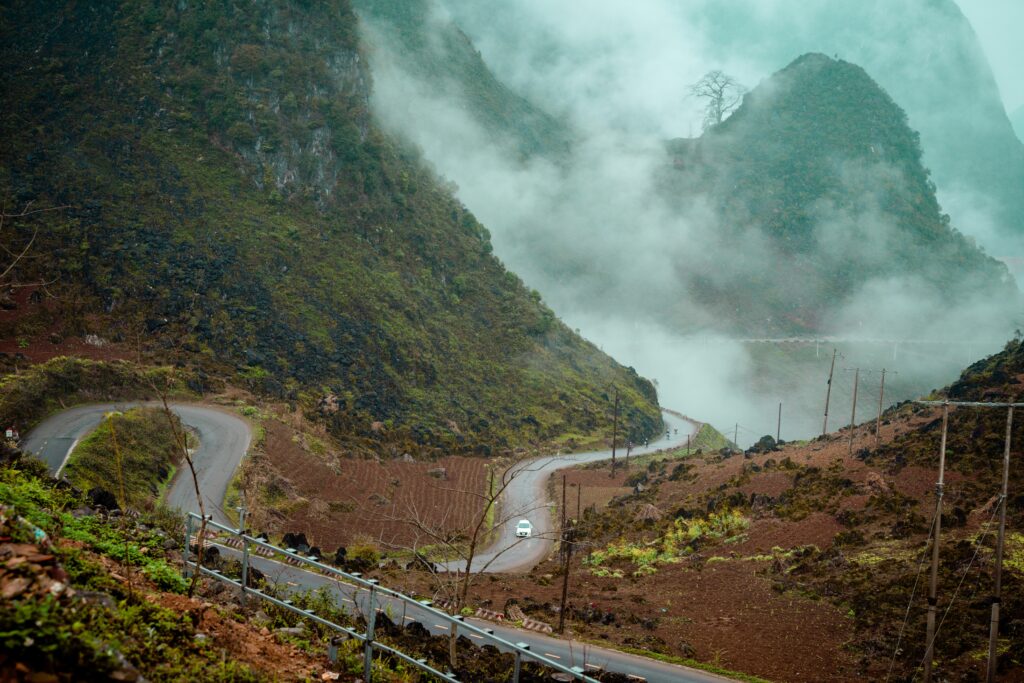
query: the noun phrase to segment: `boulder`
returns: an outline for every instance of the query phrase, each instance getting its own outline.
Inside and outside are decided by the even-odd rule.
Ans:
[[[287,548],[299,548],[299,546],[306,546],[307,550],[309,547],[308,541],[304,533],[298,532],[290,532],[284,534],[282,541],[283,545]]]
[[[118,510],[119,506],[115,497],[111,492],[99,487],[94,487],[88,491],[87,496],[91,504],[95,507],[102,507],[108,510]]]

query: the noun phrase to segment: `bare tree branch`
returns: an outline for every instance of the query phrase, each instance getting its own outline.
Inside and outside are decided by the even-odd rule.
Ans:
[[[26,245],[18,252],[3,245],[3,251],[12,259],[0,273],[0,287],[9,288],[9,287],[46,286],[56,281],[33,283],[16,284],[7,281],[8,276],[30,251],[38,236],[40,230],[36,229]],[[3,238],[5,225],[8,220],[22,218],[40,213],[63,210],[70,207],[66,205],[36,209],[30,209],[32,202],[28,202],[20,213],[10,213],[0,210],[0,242],[6,242]]]
[[[713,70],[704,75],[701,79],[690,87],[691,94],[707,100],[703,125],[704,130],[719,124],[737,108],[746,92],[745,88],[732,77],[719,70]]]

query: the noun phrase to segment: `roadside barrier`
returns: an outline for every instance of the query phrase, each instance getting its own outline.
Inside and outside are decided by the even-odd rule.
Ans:
[[[304,556],[293,549],[285,549],[269,544],[266,539],[247,535],[243,529],[235,529],[213,521],[208,515],[203,545],[210,543],[219,531],[226,535],[217,542],[242,550],[241,579],[235,580],[216,570],[200,566],[201,573],[238,588],[244,604],[246,596],[251,595],[272,603],[364,644],[363,665],[363,681],[372,682],[372,661],[374,650],[389,654],[449,683],[460,683],[451,671],[439,671],[424,660],[402,652],[375,639],[375,623],[381,597],[421,610],[430,617],[468,634],[473,634],[499,648],[515,655],[512,683],[519,683],[522,659],[530,659],[557,672],[567,674],[574,680],[590,683],[600,683],[578,666],[570,667],[531,651],[528,643],[514,643],[494,634],[492,629],[476,627],[460,615],[451,615],[433,607],[429,600],[419,600],[381,586],[376,579],[365,579],[359,574],[345,572],[320,562],[318,558]],[[314,573],[327,576],[367,592],[366,631],[362,633],[295,606],[291,600],[282,599],[247,585],[250,552],[296,565]],[[191,546],[195,538],[194,530],[203,519],[195,513],[187,513],[183,559],[186,569],[195,569],[197,563],[192,560]]]

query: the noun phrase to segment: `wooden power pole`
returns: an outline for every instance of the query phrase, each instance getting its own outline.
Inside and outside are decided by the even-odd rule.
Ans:
[[[822,433],[823,437],[827,432],[830,397],[834,372],[835,362],[837,353],[837,349],[834,348],[827,385],[827,389],[824,413],[823,429]]]
[[[617,423],[619,404],[619,396],[617,387],[613,387],[615,391],[613,421],[613,431],[612,450],[610,478],[614,477],[616,462]]]
[[[995,677],[998,634],[1000,614],[1001,590],[1007,500],[1012,424],[1014,407],[1010,404],[1008,411],[1003,459],[1003,474],[1001,490],[999,501],[999,522],[996,549],[996,560],[994,580],[994,590],[991,608],[989,645],[986,676],[987,683],[993,683]],[[1016,399],[1011,399],[1012,404]]]
[[[882,367],[881,374],[881,378],[878,411],[876,422],[875,447],[877,449],[880,444],[880,434],[881,418],[884,401],[884,387],[885,383],[886,369]]]
[[[567,599],[570,568],[572,550],[574,545],[575,527],[563,529],[562,539],[562,543],[565,547],[564,561],[563,566],[563,583],[561,595],[559,617],[558,632],[563,634],[565,623],[565,615],[567,607]]]
[[[855,428],[855,420],[857,399],[859,378],[860,369],[855,367],[855,374],[853,390],[853,395],[851,417],[849,446],[848,450],[849,454],[852,454],[852,450]]]
[[[948,424],[948,412],[949,406],[948,401],[943,403],[942,428],[940,446],[938,477],[936,485],[936,504],[934,516],[934,529],[928,599],[928,607],[926,629],[926,646],[924,666],[924,683],[931,683],[934,649],[937,603],[937,575],[938,571],[942,506],[944,491],[944,473]]]
[[[566,526],[566,507],[567,503],[566,496],[567,478],[565,474],[563,474],[562,489],[561,521],[561,530],[563,541],[562,547],[559,549],[563,555],[565,551],[564,546],[564,541]]]
[[[777,430],[776,439],[776,443],[780,442],[781,426],[782,404],[780,400],[778,407]]]

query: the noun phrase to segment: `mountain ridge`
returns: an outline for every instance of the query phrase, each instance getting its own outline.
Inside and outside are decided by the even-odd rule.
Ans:
[[[694,272],[689,284],[701,300],[734,324],[740,320],[756,320],[778,332],[821,331],[829,310],[872,279],[913,276],[955,298],[951,279],[976,289],[982,283],[1003,289],[1009,295],[1016,290],[1005,266],[982,253],[953,226],[938,204],[935,185],[923,165],[919,134],[909,128],[906,115],[860,66],[811,52],[800,57],[752,90],[733,115],[697,139],[677,139],[667,145],[672,169],[666,173],[666,192],[681,211],[696,194],[706,193],[721,219],[718,247],[724,255],[733,239],[765,239],[760,264],[744,263],[743,269],[726,269],[727,277],[711,272],[706,261],[681,266],[682,272]],[[793,267],[783,273],[773,268],[775,258]]]
[[[488,231],[439,183],[414,151],[379,132],[367,106],[371,84],[351,7],[342,2],[253,2],[247,9],[217,6],[166,8],[114,3],[95,6],[15,3],[0,14],[2,89],[11,105],[2,116],[0,191],[16,205],[69,206],[65,211],[34,215],[12,224],[17,245],[37,235],[31,259],[19,264],[15,274],[22,281],[54,279],[59,298],[24,304],[8,335],[27,344],[45,343],[46,336],[99,335],[117,343],[137,342],[138,352],[156,360],[197,364],[203,371],[309,407],[328,395],[339,409],[327,420],[334,429],[391,438],[420,449],[471,449],[490,439],[495,448],[601,430],[611,415],[610,385],[621,388],[628,427],[638,437],[661,429],[654,387],[569,331],[540,300],[492,256]]]

